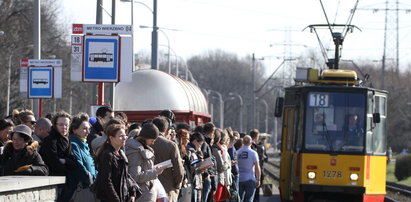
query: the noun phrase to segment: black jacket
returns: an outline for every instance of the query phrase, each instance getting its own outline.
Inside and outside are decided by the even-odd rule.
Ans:
[[[96,123],[92,125],[92,127],[90,131],[90,133],[87,137],[87,141],[88,145],[91,145],[92,140],[93,140],[98,137],[103,135],[102,134],[102,133],[104,129],[102,125],[97,121]]]
[[[75,168],[75,161],[73,156],[71,153],[71,148],[69,139],[64,137],[56,130],[53,127],[49,135],[45,138],[43,142],[39,153],[50,170],[50,176],[65,176],[71,171]],[[65,159],[65,164],[61,163],[58,159]]]
[[[217,165],[216,160],[212,152],[210,144],[211,140],[209,137],[205,136],[205,142],[201,145],[201,149],[203,156],[204,159],[211,157],[212,161],[214,165],[215,166],[210,167],[207,171],[203,173],[203,178],[208,177],[206,176],[211,175],[216,176],[217,174]]]
[[[103,135],[102,134],[102,133],[104,129],[102,125],[101,125],[98,120],[96,123],[92,125],[90,132],[90,133],[87,137],[87,143],[89,146],[91,156],[95,159],[96,155],[93,150],[91,146],[91,142],[96,138]]]
[[[41,157],[37,152],[36,149],[38,146],[38,142],[33,142],[21,150],[18,151],[14,149],[11,141],[5,144],[3,155],[1,155],[1,165],[2,169],[1,171],[2,175],[35,175],[44,176],[48,175],[48,168],[43,161]],[[22,166],[28,166],[24,169],[21,169]],[[22,171],[16,171],[20,169]]]
[[[119,151],[120,155],[115,154],[115,149],[111,145],[106,143],[103,147],[104,150],[97,156],[97,165],[98,173],[96,181],[96,192],[97,198],[105,201],[116,202],[124,202],[128,201],[129,197],[136,196],[138,186],[129,174],[128,171],[128,161],[125,155],[122,150]]]

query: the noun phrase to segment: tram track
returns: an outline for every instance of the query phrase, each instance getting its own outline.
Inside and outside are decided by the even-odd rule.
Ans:
[[[391,182],[386,182],[386,191],[387,193],[385,199],[386,202],[407,202],[405,201],[411,202],[411,187]],[[278,185],[279,177],[279,171],[280,167],[279,162],[279,160],[277,164],[275,158],[269,158],[269,161],[265,164],[264,171],[270,178],[274,180],[277,185]]]

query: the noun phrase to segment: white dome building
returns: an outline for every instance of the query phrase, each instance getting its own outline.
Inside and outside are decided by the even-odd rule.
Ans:
[[[116,85],[115,89],[114,110],[117,111],[121,111],[126,113],[130,122],[141,122],[147,119],[151,119],[158,115],[160,111],[167,109],[173,111],[176,116],[176,122],[185,122],[194,125],[202,124],[210,121],[211,117],[208,113],[207,102],[205,97],[199,87],[190,82],[159,70],[147,69],[134,71],[132,77],[132,82],[121,82]]]

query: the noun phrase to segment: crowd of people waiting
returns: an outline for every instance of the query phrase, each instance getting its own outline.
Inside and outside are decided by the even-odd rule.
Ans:
[[[255,129],[251,130],[247,136],[229,128],[224,129],[216,128],[212,122],[193,128],[186,123],[175,123],[175,114],[169,110],[162,111],[158,116],[140,123],[129,123],[125,114],[121,112],[116,113],[109,107],[104,106],[97,109],[95,118],[83,112],[73,116],[63,111],[36,120],[35,115],[31,110],[14,110],[12,115],[0,121],[0,175],[36,175],[65,176],[66,182],[58,188],[58,201],[75,201],[81,191],[89,192],[93,196],[95,201],[145,201],[182,201],[204,202],[211,201],[239,201],[250,202],[259,200],[259,188],[263,181],[262,166],[267,157],[263,143],[258,143],[260,133]],[[86,200],[86,195],[82,195],[82,201]]]

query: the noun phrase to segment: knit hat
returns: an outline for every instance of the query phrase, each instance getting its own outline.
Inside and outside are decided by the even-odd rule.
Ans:
[[[157,139],[157,138],[159,135],[159,131],[157,127],[154,124],[150,123],[145,123],[142,127],[141,131],[140,132],[139,136],[143,137],[147,139]]]
[[[188,124],[184,123],[177,123],[176,125],[176,129],[177,131],[181,129],[185,129],[189,131],[191,131],[191,128]]]
[[[159,115],[167,118],[169,122],[170,127],[171,126],[173,122],[174,124],[175,120],[175,114],[170,110],[164,110],[160,112]]]
[[[12,132],[12,134],[17,133],[27,136],[31,139],[32,139],[32,130],[27,126],[23,124],[19,124],[21,125],[16,126]]]

